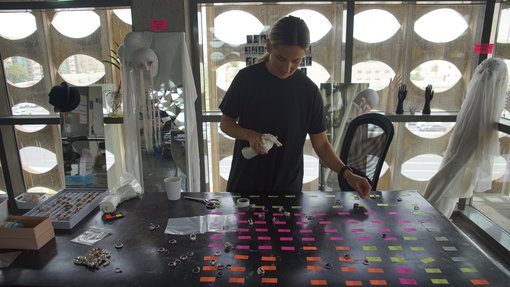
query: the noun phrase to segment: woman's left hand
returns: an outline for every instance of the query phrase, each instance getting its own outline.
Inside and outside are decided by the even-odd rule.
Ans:
[[[371,190],[371,186],[368,180],[364,177],[359,176],[349,171],[348,171],[344,174],[348,184],[356,190],[358,194],[361,198],[365,198],[370,192]]]

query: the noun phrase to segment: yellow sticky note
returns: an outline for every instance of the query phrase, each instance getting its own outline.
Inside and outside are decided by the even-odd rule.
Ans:
[[[301,206],[291,206],[292,209],[301,209]]]
[[[438,268],[425,268],[425,272],[428,273],[442,273],[442,271]]]
[[[275,209],[283,208],[283,206],[279,205],[273,205],[272,208]]]
[[[429,257],[422,259],[421,262],[426,264],[428,263],[435,262],[435,259],[431,257]]]
[[[406,262],[405,258],[399,257],[390,257],[391,261],[397,263],[402,263]]]
[[[386,203],[378,203],[377,206],[386,207],[389,205]]]
[[[363,246],[363,250],[366,251],[377,251],[377,247],[375,246]]]
[[[335,209],[340,209],[344,207],[341,205],[335,205],[331,207]]]
[[[475,273],[479,271],[475,268],[471,267],[464,267],[459,269],[464,273]]]
[[[434,284],[449,284],[448,280],[446,279],[431,279],[431,282]]]
[[[366,257],[366,260],[370,262],[382,262],[382,261],[381,257]]]
[[[388,246],[388,249],[392,251],[402,251],[403,249],[403,247],[401,246]]]
[[[414,241],[412,240],[417,240],[417,238],[413,236],[404,236],[403,239],[405,240]]]
[[[425,251],[425,248],[423,247],[417,247],[413,246],[409,248],[413,251]]]
[[[327,198],[331,198],[336,196],[333,194],[326,194],[325,197]]]

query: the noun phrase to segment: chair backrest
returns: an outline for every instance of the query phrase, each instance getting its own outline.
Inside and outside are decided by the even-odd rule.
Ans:
[[[381,170],[388,150],[394,134],[394,128],[390,119],[383,115],[378,113],[366,113],[355,118],[349,123],[342,145],[340,157],[345,164],[352,168],[354,173],[367,178],[371,184],[372,190],[376,190]],[[341,175],[338,175],[339,186],[342,191],[350,191],[354,190]]]

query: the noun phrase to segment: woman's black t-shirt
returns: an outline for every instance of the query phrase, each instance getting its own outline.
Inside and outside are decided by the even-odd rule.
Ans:
[[[325,123],[322,100],[317,86],[305,75],[299,69],[287,79],[281,79],[271,74],[263,62],[246,67],[238,72],[228,90],[220,106],[222,113],[237,120],[240,126],[262,133],[268,133],[276,136],[283,146],[279,147],[274,146],[267,155],[260,155],[250,159],[245,159],[240,152],[243,147],[249,146],[249,142],[241,140],[236,140],[233,154],[233,159],[227,187],[227,192],[253,194],[300,193],[302,188],[303,172],[303,147],[307,134],[316,134],[325,131]]]

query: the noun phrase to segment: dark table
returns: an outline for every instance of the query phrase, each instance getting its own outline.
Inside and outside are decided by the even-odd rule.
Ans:
[[[303,286],[508,286],[509,276],[501,270],[463,235],[448,219],[441,215],[415,191],[374,192],[369,198],[360,199],[350,192],[308,192],[298,195],[249,196],[249,200],[254,206],[247,208],[236,207],[238,196],[227,193],[185,193],[190,196],[216,198],[222,201],[221,207],[210,210],[199,202],[183,199],[168,202],[165,193],[145,193],[141,199],[133,199],[120,204],[118,210],[124,213],[125,218],[105,223],[101,219],[102,212],[94,211],[69,234],[60,233],[39,251],[24,251],[8,269],[0,269],[0,285],[53,286]],[[170,235],[164,233],[169,218],[200,216],[210,214],[220,217],[235,214],[238,232],[196,234],[196,240],[192,240],[189,235]],[[90,251],[95,246],[111,251],[110,265],[94,270],[73,263],[74,258]],[[69,242],[93,225],[109,228],[113,233],[92,247]],[[114,247],[119,239],[124,244],[120,250]],[[234,248],[227,252],[224,243],[230,243]],[[168,265],[178,259],[182,261],[174,267]],[[258,267],[264,268],[264,274],[258,274]],[[173,238],[177,243],[170,243]],[[118,267],[122,272],[116,273]]]

